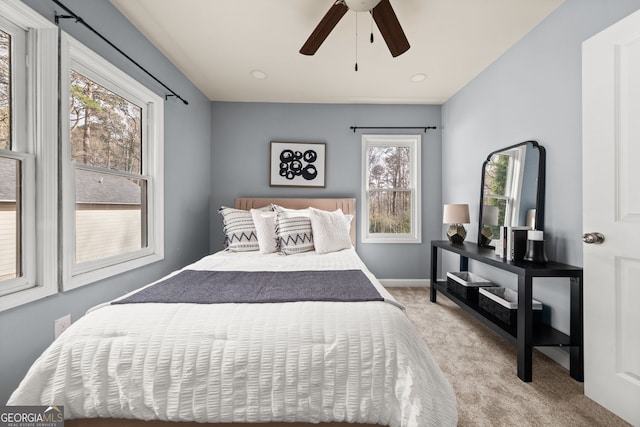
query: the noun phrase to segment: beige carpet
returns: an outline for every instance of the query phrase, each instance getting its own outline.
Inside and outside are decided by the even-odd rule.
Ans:
[[[459,426],[629,426],[625,422],[583,395],[583,384],[572,379],[567,370],[538,351],[533,353],[533,381],[529,383],[522,382],[516,375],[516,348],[489,330],[445,297],[439,293],[437,305],[429,302],[429,288],[388,288],[394,297],[406,306],[410,318],[427,344],[438,364],[453,386],[458,400]]]

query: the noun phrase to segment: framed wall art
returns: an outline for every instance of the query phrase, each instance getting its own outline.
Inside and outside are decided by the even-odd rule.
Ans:
[[[270,166],[270,186],[301,187],[312,187],[325,188],[326,143],[272,142],[271,141]]]

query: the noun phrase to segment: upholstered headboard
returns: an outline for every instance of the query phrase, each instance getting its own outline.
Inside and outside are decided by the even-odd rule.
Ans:
[[[352,243],[355,247],[356,241],[356,200],[353,198],[237,198],[235,201],[235,209],[249,210],[253,208],[258,208],[273,204],[279,205],[286,208],[295,209],[303,209],[309,207],[330,211],[340,209],[346,214],[353,214],[353,219],[351,224],[350,235]]]

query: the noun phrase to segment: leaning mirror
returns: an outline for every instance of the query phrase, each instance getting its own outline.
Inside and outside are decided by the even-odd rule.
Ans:
[[[479,215],[478,246],[491,246],[492,240],[499,238],[501,226],[527,226],[532,229],[543,230],[544,224],[545,176],[545,149],[535,141],[527,141],[495,151],[488,155],[482,166],[481,189]]]

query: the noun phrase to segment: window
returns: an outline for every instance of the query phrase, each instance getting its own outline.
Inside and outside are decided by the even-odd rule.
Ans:
[[[421,243],[420,200],[420,135],[362,135],[362,169],[363,173],[362,184],[362,239],[363,243]]]
[[[494,236],[500,236],[499,226],[504,225],[517,224],[521,223],[518,219],[520,214],[519,209],[520,204],[514,202],[521,199],[522,186],[526,151],[526,146],[516,147],[516,148],[494,154],[486,165],[485,170],[484,186],[483,193],[484,194],[483,205],[498,206],[498,225],[491,225]]]
[[[57,132],[57,29],[53,24],[20,2],[0,0],[0,311],[55,293],[57,289],[56,192]],[[48,228],[50,220],[55,224]]]
[[[23,199],[22,195],[23,183],[23,162],[26,157],[17,154],[26,151],[27,147],[23,143],[26,130],[19,123],[26,115],[17,113],[24,110],[24,92],[24,82],[17,78],[25,73],[24,67],[17,68],[16,59],[25,56],[25,31],[3,19],[0,23],[0,280],[2,293],[10,293],[26,284],[28,280],[21,280],[24,276],[24,268],[23,239]]]
[[[162,195],[163,107],[162,99],[69,36],[63,33],[63,88],[61,98],[66,103],[62,145],[63,207],[63,288],[67,290],[162,259],[163,255],[163,199]]]

